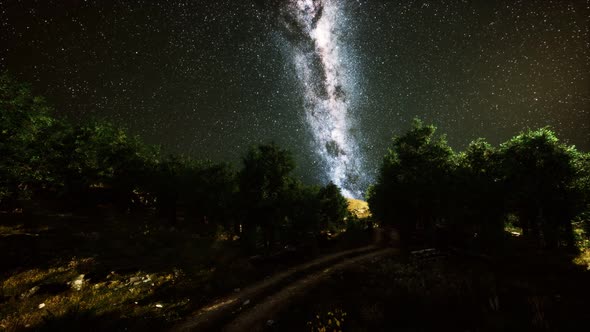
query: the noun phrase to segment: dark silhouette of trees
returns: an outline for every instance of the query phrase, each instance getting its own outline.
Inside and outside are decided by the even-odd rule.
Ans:
[[[464,152],[454,154],[443,139],[434,137],[435,128],[415,121],[411,131],[394,139],[392,148],[384,158],[377,181],[368,191],[368,200],[374,216],[384,223],[396,226],[406,243],[415,233],[431,244],[438,228],[439,240],[450,241],[455,245],[479,246],[483,249],[490,249],[501,245],[504,233],[504,223],[508,214],[515,214],[525,236],[543,248],[574,247],[572,220],[586,215],[588,208],[588,154],[580,153],[574,148],[562,144],[551,130],[545,128],[523,132],[496,149],[482,139],[472,142]]]
[[[28,86],[14,82],[7,74],[0,76],[0,152],[2,156],[0,163],[0,202],[4,205],[14,205],[17,200],[40,198],[65,199],[77,202],[84,206],[92,205],[92,192],[100,188],[109,188],[110,203],[116,204],[123,210],[128,209],[133,199],[132,194],[147,173],[152,155],[148,148],[136,137],[129,137],[125,131],[106,122],[100,122],[78,125],[72,125],[51,116],[51,109],[42,98],[33,96]]]
[[[234,171],[228,166],[230,165],[190,160],[185,165],[178,184],[180,192],[179,200],[184,207],[186,212],[186,218],[199,227],[201,231],[212,233],[216,230],[217,225],[220,225],[231,228],[235,221],[234,209],[230,208],[233,206],[237,189]]]
[[[43,153],[43,148],[51,142],[52,129],[60,126],[60,122],[50,117],[51,109],[42,98],[33,96],[27,85],[14,82],[7,74],[0,75],[0,156],[0,203],[11,205],[18,199],[30,196],[34,187],[42,187],[44,183],[51,180],[51,176],[48,172]]]
[[[410,131],[402,136],[394,138],[392,148],[384,158],[376,183],[368,191],[368,201],[373,215],[384,223],[393,225],[398,228],[403,241],[414,235],[417,229],[423,230],[419,233],[432,240],[437,223],[443,223],[447,215],[447,200],[450,192],[449,175],[453,168],[453,164],[451,158],[453,154],[444,137],[435,137],[435,126],[425,126],[420,120],[415,120]]]
[[[243,159],[243,167],[238,173],[238,193],[244,240],[252,247],[261,239],[265,248],[270,249],[278,242],[289,242],[296,240],[315,239],[320,232],[343,228],[344,219],[347,215],[347,202],[336,185],[330,183],[323,187],[306,186],[290,176],[294,163],[291,154],[275,145],[271,144],[252,147]]]
[[[324,187],[312,186],[306,186],[297,181],[292,181],[288,188],[287,195],[288,208],[287,209],[287,219],[283,228],[285,233],[286,241],[316,240],[321,233],[324,238],[327,232],[335,232],[345,227],[344,220],[349,216],[347,199],[342,196],[340,188],[331,182]]]
[[[320,203],[318,199],[318,195],[320,190],[320,186],[306,186],[298,181],[292,181],[289,185],[287,192],[287,200],[289,203],[287,207],[287,219],[284,225],[285,236],[288,241],[296,239],[301,240],[308,240],[313,241],[317,235],[322,230],[320,225],[321,221]]]
[[[451,179],[453,190],[452,199],[449,205],[450,212],[449,216],[451,233],[459,241],[454,244],[466,243],[473,240],[474,236],[486,246],[492,247],[500,244],[502,240],[504,231],[504,216],[506,212],[504,201],[505,191],[504,183],[500,181],[499,164],[499,154],[497,150],[484,140],[480,138],[470,143],[466,150],[456,155],[456,167]]]
[[[56,179],[60,179],[61,183],[56,183],[65,197],[82,199],[82,204],[88,207],[94,205],[96,191],[109,191],[112,198],[105,203],[111,203],[115,205],[122,211],[127,211],[133,207],[134,198],[133,193],[138,191],[141,183],[145,181],[149,171],[154,166],[150,164],[153,159],[153,152],[141,143],[137,137],[129,137],[124,130],[106,122],[95,122],[90,124],[75,126],[66,130],[62,141],[57,144],[60,153],[50,153]]]
[[[267,248],[271,248],[274,244],[278,227],[286,219],[289,206],[288,194],[292,181],[290,174],[295,166],[292,156],[288,151],[281,149],[274,144],[252,147],[243,158],[243,166],[238,175],[239,196],[241,208],[243,212],[243,233],[251,244],[255,244],[258,228],[262,233],[263,244]]]
[[[82,208],[89,212],[106,205],[117,207],[120,213],[152,211],[169,225],[177,227],[194,226],[199,232],[212,234],[221,227],[241,237],[252,249],[261,244],[267,250],[289,241],[316,239],[318,234],[343,229],[348,204],[336,185],[306,186],[291,176],[295,164],[290,153],[273,144],[253,146],[243,158],[243,166],[236,174],[229,165],[200,161],[177,155],[164,156],[159,148],[146,145],[119,127],[104,121],[71,124],[53,117],[49,106],[40,98],[34,97],[27,86],[13,81],[6,75],[1,75],[0,83],[0,207],[13,209],[25,201],[58,200],[73,209]],[[575,247],[572,221],[583,223],[590,229],[590,156],[560,142],[552,131],[546,128],[525,131],[495,148],[482,139],[475,140],[462,152],[454,153],[443,136],[437,136],[435,127],[416,120],[406,134],[393,139],[392,146],[382,162],[376,183],[369,188],[367,196],[374,219],[398,229],[404,245],[416,241],[436,245],[449,244],[487,250],[502,246],[504,225],[509,215],[523,229],[524,237],[544,248]]]
[[[158,216],[164,219],[171,226],[177,226],[179,209],[183,212],[186,225],[198,226],[201,230],[213,231],[215,224],[222,224],[231,219],[232,210],[228,209],[232,205],[235,193],[235,181],[233,172],[228,165],[199,161],[184,157],[173,155],[156,159],[152,168],[148,170],[147,180],[140,182],[140,192],[151,197]]]
[[[341,189],[333,183],[331,182],[324,187],[320,188],[317,194],[318,209],[319,215],[319,229],[335,231],[339,229],[343,228],[344,219],[348,216],[348,203],[341,193]]]
[[[222,227],[228,232],[240,235],[245,242],[255,246],[261,243],[269,250],[276,244],[289,242],[295,239],[313,240],[320,232],[342,228],[348,205],[338,187],[331,183],[323,187],[304,185],[290,176],[295,166],[291,154],[273,144],[252,147],[244,157],[242,169],[236,174],[229,165],[196,160],[179,155],[163,155],[160,148],[146,145],[123,129],[105,121],[95,121],[78,124],[70,124],[52,117],[51,110],[41,98],[34,97],[27,86],[15,83],[6,75],[0,76],[0,151],[3,157],[0,161],[0,204],[15,207],[17,202],[41,200],[59,201],[67,209],[93,214],[104,207],[115,207],[119,213],[152,212],[169,226],[190,228],[204,234],[212,234]]]
[[[572,220],[581,211],[583,195],[576,189],[576,184],[579,174],[575,162],[578,157],[578,153],[574,147],[569,147],[559,142],[554,133],[546,128],[533,131],[530,130],[520,134],[500,146],[501,161],[500,165],[502,174],[507,187],[507,196],[509,208],[517,214],[524,235],[533,239],[541,244],[550,248],[556,248],[563,240],[568,247],[574,247]]]

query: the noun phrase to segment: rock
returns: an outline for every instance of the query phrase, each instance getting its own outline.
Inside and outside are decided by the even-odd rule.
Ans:
[[[45,303],[42,303],[38,305],[38,308],[41,309],[45,307],[46,306]]]
[[[75,280],[73,284],[73,288],[77,290],[81,290],[83,284],[83,280]]]
[[[20,295],[21,299],[28,298],[32,296],[37,293],[40,288],[39,286],[35,286],[26,292]]]
[[[274,320],[268,320],[266,323],[267,326],[272,326],[274,324]]]
[[[163,305],[161,304],[156,304],[155,307],[158,308],[163,308]]]
[[[243,306],[245,306],[249,304],[250,302],[249,298],[247,301],[246,299],[243,303]]]
[[[131,277],[129,280],[130,283],[134,283],[141,280],[141,278],[139,277]]]
[[[82,289],[84,282],[84,274],[80,274],[72,283],[72,289],[79,291]]]

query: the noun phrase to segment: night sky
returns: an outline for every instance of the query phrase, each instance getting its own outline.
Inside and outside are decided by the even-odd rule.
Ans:
[[[297,174],[307,181],[326,182],[329,159],[321,159],[307,114],[315,106],[304,96],[314,91],[300,75],[308,67],[296,66],[295,55],[305,53],[305,47],[296,35],[302,30],[285,23],[283,7],[296,0],[95,1],[69,0],[0,0],[0,70],[6,70],[19,80],[32,83],[35,93],[46,96],[59,115],[77,121],[95,118],[107,118],[143,137],[149,143],[161,144],[170,150],[216,161],[237,162],[249,145],[273,141],[293,151],[298,165]],[[357,161],[348,165],[363,175],[361,190],[370,181],[394,134],[403,134],[415,116],[438,126],[454,149],[463,149],[473,138],[484,137],[496,145],[528,127],[551,126],[563,140],[587,152],[590,148],[590,1],[586,0],[459,0],[447,1],[325,0],[338,8],[333,32],[335,48],[339,51],[337,77],[342,77],[345,90],[341,95],[338,82],[336,100],[347,110],[346,134]]]

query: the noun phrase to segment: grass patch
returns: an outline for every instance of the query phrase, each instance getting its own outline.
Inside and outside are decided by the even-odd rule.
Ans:
[[[586,248],[582,250],[581,250],[580,254],[575,258],[574,258],[573,262],[578,265],[583,266],[590,270],[590,248]]]
[[[578,222],[573,224],[574,228],[574,234],[576,242],[577,247],[580,249],[580,253],[574,258],[573,262],[579,266],[583,266],[590,270],[590,234],[587,233],[587,229],[584,227],[584,222]]]
[[[173,273],[159,273],[145,274],[141,272],[130,274],[121,274],[113,273],[107,276],[106,280],[94,282],[90,279],[84,279],[84,275],[79,273],[78,264],[87,264],[87,258],[70,262],[73,264],[45,269],[31,269],[13,275],[2,282],[2,291],[7,302],[0,306],[0,314],[3,318],[0,322],[0,327],[9,330],[17,330],[23,327],[39,328],[48,320],[55,322],[65,318],[73,313],[90,313],[94,316],[104,316],[124,313],[128,316],[151,318],[165,317],[167,312],[174,311],[181,303],[164,303],[157,300],[157,291],[168,285],[173,284],[179,277]],[[78,286],[75,281],[80,281]]]
[[[252,268],[236,263],[246,259],[232,240],[222,241],[212,237],[200,237],[186,231],[179,231],[123,216],[113,219],[66,216],[26,216],[15,216],[16,220],[2,221],[0,249],[6,255],[0,265],[0,330],[14,331],[26,328],[57,330],[79,330],[89,326],[96,330],[122,329],[139,330],[168,326],[211,298],[223,293],[237,283],[228,276],[240,275],[240,282],[248,282],[259,277]],[[227,263],[227,268],[215,268],[219,262]]]
[[[201,236],[187,228],[179,230],[160,226],[149,216],[144,218],[124,216],[91,217],[68,215],[42,216],[25,216],[19,215],[10,220],[2,219],[0,250],[5,255],[0,262],[0,330],[16,331],[24,329],[71,331],[87,330],[89,326],[96,330],[124,330],[137,331],[166,329],[217,297],[231,293],[236,288],[241,288],[283,269],[312,258],[316,255],[356,244],[352,239],[331,240],[327,248],[312,247],[291,252],[261,255],[252,260],[235,238],[221,233]]]

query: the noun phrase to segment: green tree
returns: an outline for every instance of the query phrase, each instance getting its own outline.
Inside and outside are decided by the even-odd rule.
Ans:
[[[156,212],[159,217],[166,219],[171,226],[176,226],[177,222],[177,213],[178,201],[181,194],[182,179],[181,175],[185,172],[185,161],[179,156],[173,155],[169,155],[157,161],[152,169],[149,177],[150,181],[146,186],[147,190],[154,195]]]
[[[154,167],[155,151],[147,147],[136,137],[129,136],[124,130],[110,123],[102,121],[98,121],[63,129],[61,138],[46,157],[61,187],[62,196],[82,203],[86,206],[92,206],[97,204],[91,193],[101,189],[104,194],[108,194],[108,201],[117,205],[121,210],[126,211],[133,207],[134,193],[138,192],[149,175],[149,170]]]
[[[341,193],[341,189],[333,183],[331,182],[319,190],[316,197],[318,202],[320,218],[319,219],[320,224],[319,225],[320,229],[324,229],[334,231],[343,227],[344,220],[348,213],[348,202],[345,197]]]
[[[180,188],[180,200],[183,204],[187,212],[187,217],[197,224],[202,230],[214,231],[219,224],[226,227],[231,227],[235,217],[234,201],[237,190],[237,185],[235,181],[235,175],[232,169],[226,164],[216,164],[209,162],[203,162],[188,160],[185,164],[179,184]]]
[[[574,189],[579,199],[577,205],[573,208],[579,212],[577,218],[578,221],[583,222],[586,236],[590,236],[590,152],[585,153],[581,152],[578,152],[574,161],[576,172],[576,180],[574,185]]]
[[[580,202],[583,198],[576,189],[576,181],[578,174],[575,163],[578,153],[574,148],[561,143],[552,131],[546,128],[531,130],[521,133],[502,145],[500,149],[502,173],[509,193],[509,206],[517,215],[525,236],[529,237],[550,248],[557,247],[562,240],[571,248],[574,244],[571,220],[579,213]]]
[[[287,190],[285,192],[285,199],[288,203],[286,205],[287,222],[284,226],[283,236],[285,241],[291,241],[295,240],[299,243],[306,241],[313,241],[321,229],[320,224],[320,204],[318,199],[318,194],[320,190],[320,186],[307,186],[298,181],[289,181]]]
[[[243,159],[243,166],[238,175],[238,182],[241,206],[243,213],[243,228],[247,241],[253,244],[258,226],[262,230],[264,246],[269,249],[274,245],[277,230],[279,225],[284,222],[288,212],[289,206],[288,194],[292,180],[290,174],[295,165],[291,154],[287,151],[281,149],[274,144],[251,147]]]
[[[484,247],[493,247],[499,245],[503,237],[504,228],[505,200],[504,184],[500,180],[499,156],[497,150],[481,138],[470,143],[465,151],[457,155],[457,166],[452,180],[454,191],[453,198],[449,205],[451,210],[450,217],[452,221],[451,231],[464,243],[468,239],[478,239]]]
[[[444,137],[435,137],[436,128],[431,125],[424,125],[421,121],[416,119],[411,129],[405,135],[394,138],[392,147],[384,158],[380,168],[377,181],[368,191],[368,201],[372,212],[376,219],[384,223],[397,227],[403,242],[407,242],[408,238],[417,230],[431,240],[434,234],[436,224],[445,222],[447,215],[447,200],[450,189],[449,184],[449,175],[454,167],[453,160],[453,154]]]
[[[51,181],[52,177],[43,163],[45,154],[41,148],[50,142],[56,127],[61,124],[50,115],[52,111],[43,98],[34,96],[28,85],[17,83],[6,74],[1,74],[0,79],[0,156],[0,203],[4,203],[25,197],[29,197],[36,187],[43,187],[45,183]]]

